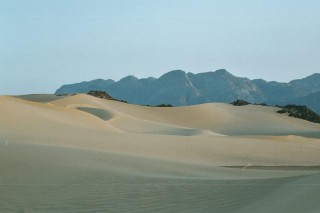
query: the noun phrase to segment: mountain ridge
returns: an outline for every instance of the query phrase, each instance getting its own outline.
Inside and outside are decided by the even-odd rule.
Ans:
[[[92,90],[97,90],[104,91],[118,99],[128,101],[129,103],[150,105],[167,104],[178,106],[198,104],[210,102],[218,102],[229,103],[237,99],[241,99],[253,103],[264,103],[274,105],[281,105],[298,103],[307,106],[319,114],[320,110],[318,106],[318,100],[312,100],[312,97],[319,97],[310,95],[320,91],[320,74],[316,73],[301,79],[292,80],[287,83],[272,81],[268,81],[261,79],[255,79],[251,80],[245,77],[238,77],[223,69],[196,74],[180,70],[173,70],[166,73],[158,78],[150,77],[140,79],[132,75],[127,76],[117,81],[110,79],[106,80],[100,79],[78,83],[63,85],[54,94],[86,93]]]

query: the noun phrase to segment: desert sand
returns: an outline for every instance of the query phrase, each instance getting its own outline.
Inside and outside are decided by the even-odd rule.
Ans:
[[[285,115],[276,113],[277,108],[251,105],[238,107],[227,104],[213,103],[182,107],[151,107],[134,105],[97,98],[82,94],[67,97],[50,95],[0,96],[0,212],[319,212],[320,178],[320,125]]]

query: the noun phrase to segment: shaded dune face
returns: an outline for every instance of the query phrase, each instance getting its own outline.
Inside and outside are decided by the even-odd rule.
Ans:
[[[58,97],[36,95],[21,98],[4,96],[0,97],[0,212],[186,212],[320,212],[320,206],[317,201],[320,190],[320,174],[319,170],[320,154],[320,141],[317,137],[320,130],[320,125],[282,115],[276,113],[277,108],[258,106],[235,107],[225,104],[206,104],[184,107],[162,108],[133,105],[81,95]]]
[[[207,130],[196,129],[181,127],[175,125],[159,123],[160,122],[154,122],[130,116],[118,116],[114,113],[110,111],[104,109],[98,108],[83,107],[79,107],[75,109],[78,109],[84,111],[97,117],[105,121],[109,121],[111,122],[108,123],[124,132],[129,133],[141,133],[150,134],[171,135],[175,135],[188,136],[205,134],[210,135],[216,135],[216,136],[220,135]],[[113,118],[116,121],[111,121]]]
[[[77,109],[84,111],[98,117],[99,118],[105,121],[109,120],[114,117],[113,113],[110,112],[106,110],[97,108],[83,107],[78,107]]]
[[[33,94],[31,95],[26,95],[14,96],[17,98],[24,100],[36,102],[48,102],[60,99],[66,97],[61,95],[57,96],[59,95],[45,94]]]

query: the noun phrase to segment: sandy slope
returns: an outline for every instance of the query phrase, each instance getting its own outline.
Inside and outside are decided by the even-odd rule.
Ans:
[[[316,201],[320,191],[320,172],[316,170],[263,170],[226,168],[220,166],[236,166],[245,167],[249,165],[282,166],[311,166],[320,164],[320,140],[312,137],[319,137],[320,125],[289,117],[275,113],[276,108],[259,106],[236,107],[225,104],[206,104],[187,107],[164,108],[146,107],[99,99],[85,95],[79,95],[64,97],[34,95],[21,97],[0,96],[0,198],[0,212],[77,212],[81,210],[96,212],[214,212],[286,212],[320,211],[320,206]]]

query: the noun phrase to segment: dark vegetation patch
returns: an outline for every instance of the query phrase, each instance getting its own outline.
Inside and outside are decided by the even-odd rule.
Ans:
[[[154,106],[155,107],[173,107],[173,105],[169,104],[162,104]]]
[[[320,123],[320,116],[314,112],[306,106],[300,105],[288,104],[290,105],[281,106],[277,105],[276,107],[282,108],[276,112],[280,114],[288,113],[288,116],[305,120],[316,123]],[[233,105],[236,106],[242,106],[250,104],[252,104],[248,102],[243,100],[238,99],[235,101],[230,103]],[[255,105],[270,106],[264,103],[259,103],[261,104],[253,104]]]
[[[240,106],[249,105],[250,103],[246,101],[238,99],[235,101],[230,103],[235,106]]]
[[[154,107],[175,107],[173,105],[169,104],[161,104],[159,105],[143,105],[141,106]]]
[[[119,100],[114,98],[107,93],[103,91],[100,91],[92,90],[88,92],[88,95],[90,95],[98,98],[110,100],[117,101],[125,103],[127,103],[127,102],[123,100]]]
[[[57,96],[73,96],[77,94],[75,94],[54,94]]]
[[[281,114],[285,113],[289,113],[287,114],[291,117],[293,117],[302,119],[316,123],[320,123],[320,116],[318,115],[307,107],[306,106],[296,105],[291,104],[289,105],[283,106],[279,106],[281,109],[276,112]]]

